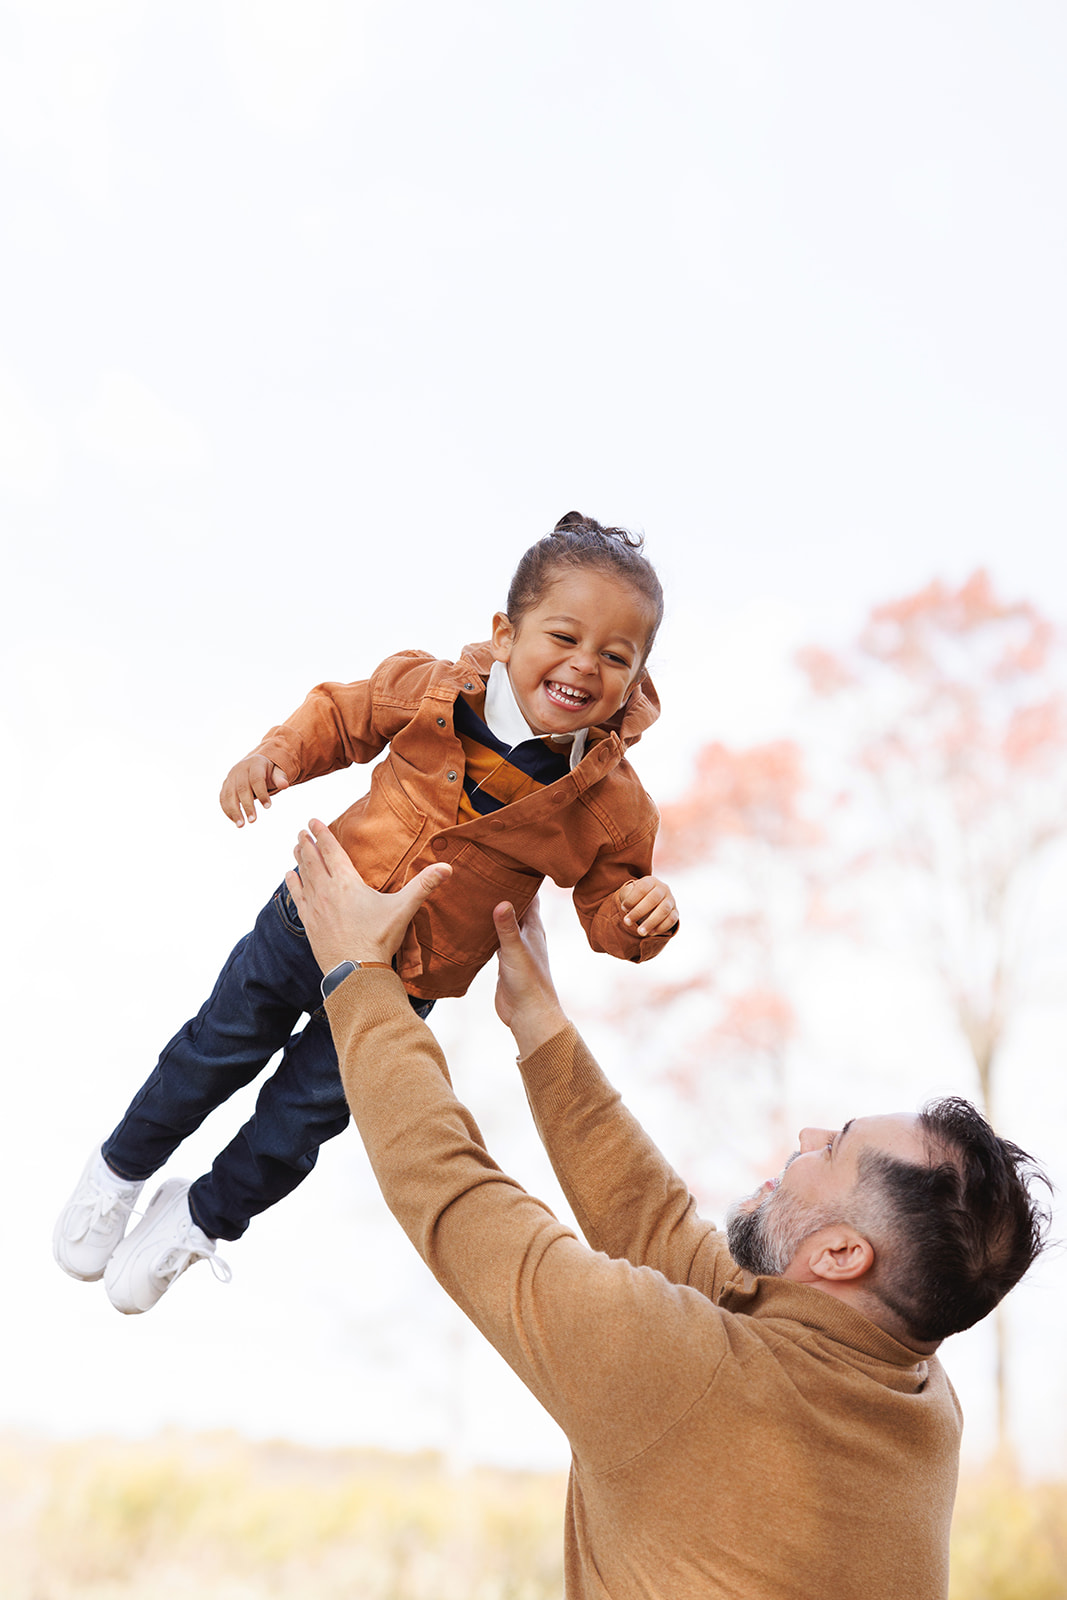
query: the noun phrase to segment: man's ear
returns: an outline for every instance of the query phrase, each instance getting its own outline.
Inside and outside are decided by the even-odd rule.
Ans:
[[[515,635],[515,630],[507,614],[503,612],[494,613],[491,640],[491,649],[494,660],[506,663],[510,658]]]
[[[804,1240],[784,1275],[797,1281],[826,1284],[855,1282],[868,1274],[874,1266],[875,1252],[869,1240],[848,1224],[840,1224],[818,1230]]]

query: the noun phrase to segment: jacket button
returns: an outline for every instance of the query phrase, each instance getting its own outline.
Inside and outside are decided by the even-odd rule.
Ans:
[[[473,683],[468,681],[464,683],[463,688],[465,692],[469,692],[473,691],[474,687]]]
[[[443,838],[438,837],[433,839],[431,843],[431,847],[435,853],[442,854],[447,848],[447,841]]]
[[[446,725],[446,719],[442,717],[438,717],[436,720],[437,726],[440,728],[444,728]]]
[[[449,771],[447,774],[447,781],[451,783],[457,780],[457,771]]]

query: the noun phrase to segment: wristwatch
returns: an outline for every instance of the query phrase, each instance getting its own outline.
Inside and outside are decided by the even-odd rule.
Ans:
[[[323,976],[320,986],[324,1001],[347,978],[357,969],[374,968],[382,968],[386,970],[393,970],[391,963],[372,961],[361,961],[345,960],[338,964]]]

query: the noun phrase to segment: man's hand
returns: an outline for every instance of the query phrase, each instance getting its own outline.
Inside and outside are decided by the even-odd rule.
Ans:
[[[220,804],[226,816],[239,827],[243,827],[246,816],[249,823],[256,821],[256,799],[266,810],[271,806],[270,795],[289,786],[289,781],[282,769],[263,756],[253,754],[242,759],[229,772],[220,792]]]
[[[326,973],[344,960],[389,963],[417,909],[451,875],[451,867],[444,863],[427,866],[400,891],[382,894],[366,884],[326,825],[312,818],[308,831],[301,830],[294,852],[299,870],[286,873],[286,880],[321,970]]]
[[[527,1056],[563,1028],[568,1020],[562,1010],[550,974],[546,940],[536,897],[527,910],[520,926],[512,904],[504,902],[494,909],[494,921],[499,941],[497,986],[495,1000],[497,1014],[514,1035],[520,1056]]]
[[[646,876],[638,880],[631,880],[616,893],[617,902],[624,915],[624,923],[629,927],[635,927],[640,938],[668,931],[679,921],[674,899],[668,885],[653,876]]]

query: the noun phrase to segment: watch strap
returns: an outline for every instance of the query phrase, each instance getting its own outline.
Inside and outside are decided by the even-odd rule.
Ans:
[[[320,986],[324,1002],[329,995],[357,969],[368,969],[379,968],[387,970],[393,970],[391,963],[376,961],[363,961],[345,960],[338,964],[322,977]]]

